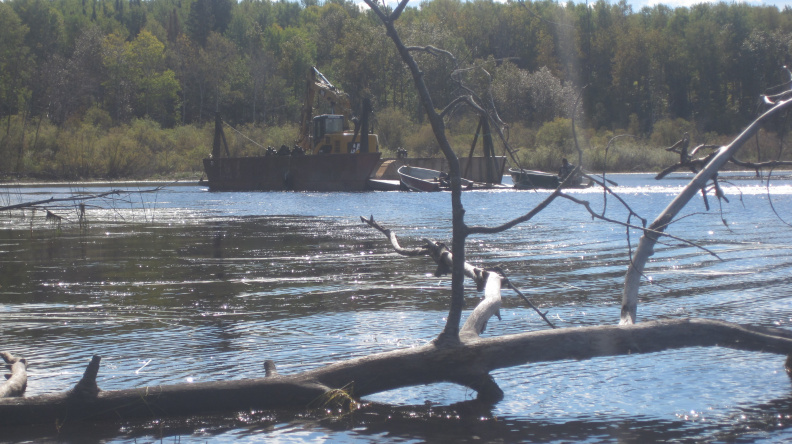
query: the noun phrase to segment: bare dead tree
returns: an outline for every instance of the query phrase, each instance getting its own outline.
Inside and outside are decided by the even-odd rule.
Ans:
[[[717,184],[717,175],[720,169],[728,162],[733,159],[736,153],[745,143],[749,141],[765,122],[777,114],[792,106],[792,100],[787,93],[784,98],[756,119],[738,136],[728,145],[720,147],[704,159],[699,160],[681,159],[678,165],[691,166],[696,170],[697,174],[683,190],[661,213],[650,225],[640,240],[626,275],[622,299],[621,324],[632,324],[636,323],[638,294],[642,273],[646,263],[654,252],[654,246],[662,234],[677,215],[696,193],[703,192],[706,199],[706,189],[708,182],[712,181],[715,185],[716,196],[720,197],[724,194]]]
[[[459,327],[464,306],[464,284],[465,243],[468,236],[472,234],[491,234],[501,232],[530,219],[548,205],[561,194],[560,189],[551,194],[535,209],[523,216],[495,227],[472,227],[467,225],[464,218],[465,210],[461,200],[461,175],[458,158],[451,147],[446,134],[444,118],[460,106],[467,106],[480,116],[490,119],[496,132],[507,147],[507,151],[511,152],[503,132],[504,127],[491,100],[483,98],[472,89],[467,87],[462,79],[463,70],[457,66],[451,77],[465,94],[454,99],[438,112],[424,80],[423,73],[412,54],[418,52],[447,57],[456,62],[456,58],[450,52],[431,46],[408,46],[401,40],[395,24],[410,0],[403,0],[387,15],[374,0],[364,1],[381,20],[386,29],[386,33],[394,43],[400,56],[410,72],[436,139],[449,164],[449,175],[451,179],[452,223],[452,244],[451,249],[457,259],[451,271],[451,300],[449,312],[444,330],[435,341],[439,343],[455,344],[459,342]]]

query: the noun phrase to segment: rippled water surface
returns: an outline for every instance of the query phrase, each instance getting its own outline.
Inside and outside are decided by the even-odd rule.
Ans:
[[[429,259],[396,256],[383,236],[362,224],[358,216],[371,216],[397,232],[406,247],[428,238],[450,242],[450,196],[445,193],[210,193],[200,185],[169,185],[157,192],[137,193],[154,185],[122,186],[133,193],[90,202],[83,226],[72,208],[55,211],[64,218],[58,227],[39,213],[15,211],[0,213],[0,348],[29,359],[28,396],[68,390],[79,378],[92,354],[103,356],[98,385],[107,390],[162,384],[261,377],[264,359],[274,359],[281,374],[295,373],[342,359],[428,343],[442,330],[449,296],[449,278],[435,278]],[[475,396],[469,390],[448,384],[403,389],[371,396],[367,408],[340,417],[259,412],[159,422],[78,426],[58,432],[45,427],[7,431],[0,441],[99,442],[502,442],[643,442],[652,441],[727,442],[792,441],[792,387],[781,357],[716,348],[693,348],[662,353],[537,364],[500,370],[492,374],[506,395],[492,410],[481,411],[460,403]],[[792,329],[792,180],[765,182],[734,174],[724,184],[729,203],[709,199],[712,209],[707,213],[700,195],[691,202],[669,232],[718,254],[667,237],[649,264],[638,310],[639,320],[700,317]],[[479,266],[499,266],[560,327],[618,323],[621,287],[628,258],[628,243],[637,244],[636,231],[628,238],[623,227],[595,220],[571,202],[559,200],[531,221],[503,234],[469,238],[468,259]],[[546,191],[469,191],[463,196],[468,224],[497,225],[522,214],[546,196]],[[649,175],[612,175],[617,190],[635,211],[651,221],[687,182],[680,176],[656,183]],[[547,328],[516,294],[505,290],[502,320],[492,319],[486,337]],[[70,185],[0,187],[0,206],[83,193],[100,193],[112,187]],[[591,189],[572,192],[615,220],[626,221],[626,212],[600,191]],[[469,287],[469,309],[478,295]]]

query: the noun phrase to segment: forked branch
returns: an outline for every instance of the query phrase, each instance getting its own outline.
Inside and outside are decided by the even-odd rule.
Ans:
[[[478,291],[485,291],[485,297],[470,316],[460,333],[464,330],[469,334],[474,331],[479,334],[483,331],[487,321],[493,314],[499,317],[498,310],[500,304],[502,287],[512,288],[551,328],[556,328],[546,316],[546,312],[542,312],[516,287],[508,279],[500,268],[489,270],[484,269],[465,262],[464,267],[464,275],[474,281]],[[435,275],[439,276],[448,272],[453,267],[453,255],[444,244],[424,239],[424,247],[409,250],[401,247],[394,232],[374,221],[373,215],[369,220],[361,216],[361,221],[383,233],[390,241],[396,252],[405,256],[418,256],[423,255],[430,256],[438,266]]]

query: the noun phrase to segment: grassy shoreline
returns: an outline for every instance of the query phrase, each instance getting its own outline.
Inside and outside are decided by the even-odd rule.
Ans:
[[[173,128],[162,128],[151,120],[139,119],[123,125],[110,127],[89,118],[59,128],[45,120],[38,125],[24,125],[20,118],[10,118],[5,134],[0,134],[0,158],[6,159],[0,167],[0,183],[62,182],[79,181],[126,181],[153,180],[165,182],[176,180],[198,181],[203,175],[202,161],[212,151],[213,125],[189,125]],[[690,130],[690,149],[700,144],[721,145],[731,142],[731,136],[695,133],[688,122],[675,121],[655,126],[664,129],[643,137],[628,135],[623,131],[579,129],[577,142],[582,152],[582,166],[593,172],[619,173],[660,171],[678,161],[679,156],[665,150]],[[557,119],[535,128],[513,126],[509,144],[519,165],[526,169],[556,172],[564,156],[575,164],[579,163],[569,119]],[[397,128],[382,123],[375,129],[380,135],[382,158],[396,157],[396,149],[403,147],[407,149],[409,157],[439,157],[440,153],[428,124]],[[230,154],[236,157],[263,155],[267,146],[279,146],[293,139],[298,130],[292,125],[269,127],[251,125],[226,133]],[[783,153],[783,137],[763,130],[741,153],[741,159],[748,161],[776,159],[781,151],[783,160],[792,160],[792,153]],[[475,132],[475,122],[460,121],[448,132],[458,157],[467,157]],[[389,139],[399,141],[399,145],[389,144],[386,135],[397,131],[409,131],[410,137]],[[505,155],[505,149],[498,142],[495,154]],[[518,166],[509,157],[509,166]],[[479,148],[474,153],[481,156]]]

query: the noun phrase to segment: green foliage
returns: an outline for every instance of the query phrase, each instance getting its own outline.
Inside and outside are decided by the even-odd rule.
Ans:
[[[499,66],[494,71],[493,95],[502,117],[511,122],[524,122],[538,124],[551,120],[557,117],[569,117],[577,95],[572,87],[566,85],[545,66],[534,72],[528,72],[519,68],[514,64],[507,62]]]
[[[584,164],[590,170],[596,172],[608,171],[633,172],[657,171],[678,161],[678,157],[666,151],[660,147],[655,146],[643,141],[632,138],[624,138],[616,140],[606,151],[607,143],[595,145],[590,149],[585,151]]]
[[[413,132],[407,135],[404,140],[405,140],[404,148],[408,149],[408,154],[413,157],[437,157],[442,153],[430,125],[427,123],[421,125]]]
[[[694,136],[693,132],[694,128],[692,124],[682,119],[678,119],[672,120],[668,119],[664,119],[654,123],[654,131],[652,132],[650,140],[654,145],[659,146],[669,147],[682,138],[685,132],[689,132],[692,138]]]
[[[105,167],[105,160],[99,157],[101,140],[107,133],[88,123],[81,123],[63,128],[58,137],[58,147],[54,153],[51,173],[55,176],[70,179],[79,179],[97,177],[106,172]]]
[[[18,174],[25,176],[68,179],[72,180],[98,178],[144,178],[189,173],[196,174],[202,172],[201,160],[211,149],[212,125],[203,127],[185,126],[173,129],[163,129],[155,121],[148,119],[136,119],[125,125],[108,126],[110,119],[107,113],[97,108],[91,108],[82,121],[71,121],[60,128],[46,119],[32,119],[25,125],[21,116],[13,116],[5,121],[7,131],[0,138],[0,155],[13,159],[23,143],[22,171],[15,171],[13,162],[0,163],[0,175]]]
[[[190,5],[187,23],[187,29],[189,30],[191,38],[202,47],[206,45],[208,38],[211,33],[223,33],[231,20],[233,4],[230,0],[196,0]]]
[[[24,1],[20,0],[11,3],[17,14],[27,28],[35,31],[24,34],[24,40],[25,44],[38,63],[45,63],[48,58],[62,50],[65,44],[65,32],[63,15],[52,3],[46,0],[30,0]]]
[[[196,171],[211,139],[211,124],[215,111],[263,145],[292,144],[305,94],[305,74],[314,65],[350,95],[355,112],[365,96],[375,107],[375,128],[386,153],[402,146],[415,155],[436,156],[439,151],[408,72],[377,18],[349,1],[223,0],[106,0],[90,2],[75,0],[11,0],[0,3],[0,117],[6,130],[0,134],[1,171],[65,177],[134,176]],[[792,52],[792,14],[777,8],[736,3],[701,3],[686,9],[658,5],[633,12],[627,3],[601,0],[587,4],[543,1],[511,2],[432,0],[406,8],[397,24],[403,42],[418,47],[432,46],[455,54],[455,60],[439,52],[414,51],[437,110],[467,90],[496,105],[501,118],[510,125],[510,143],[526,161],[554,169],[560,156],[571,155],[570,109],[585,84],[578,110],[578,132],[589,162],[605,165],[601,149],[612,135],[626,132],[639,138],[619,142],[609,166],[627,170],[646,168],[663,160],[657,148],[671,145],[688,132],[695,141],[708,142],[738,131],[756,115],[759,96],[788,80],[782,68]],[[478,119],[456,111],[448,115],[449,136],[456,152],[468,153]],[[256,155],[261,149],[234,134],[233,152]],[[787,131],[781,122],[769,125],[770,134]],[[770,156],[774,147],[759,146],[757,156]],[[465,82],[466,90],[450,77],[452,73]],[[774,136],[766,136],[761,143],[774,143]]]
[[[131,42],[124,41],[118,34],[112,34],[106,38],[103,47],[103,63],[109,74],[108,80],[103,84],[108,91],[107,98],[115,112],[115,119],[125,121],[134,116],[150,116],[168,125],[175,122],[175,107],[180,86],[173,71],[165,68],[165,55],[164,44],[147,31],[143,31]]]
[[[572,131],[572,124],[570,119],[559,117],[550,122],[545,123],[537,132],[536,137],[536,146],[552,150],[557,152],[563,156],[573,152],[575,150],[575,146]]]
[[[409,135],[413,133],[415,125],[411,122],[406,112],[397,108],[391,107],[377,112],[374,127],[378,135],[381,148],[389,150],[395,153],[398,148],[406,146],[406,142]]]
[[[32,60],[28,57],[29,49],[24,43],[30,28],[23,24],[17,14],[7,2],[0,2],[0,117],[15,113],[18,111],[16,98],[19,90],[25,85],[27,77],[30,75],[29,71],[32,66]]]
[[[144,116],[149,116],[166,124],[171,124],[175,121],[174,108],[180,86],[173,71],[164,67],[165,57],[164,45],[148,31],[142,31],[131,43],[126,49],[127,55],[127,72],[130,76],[132,83],[138,88],[136,109],[142,110]]]

